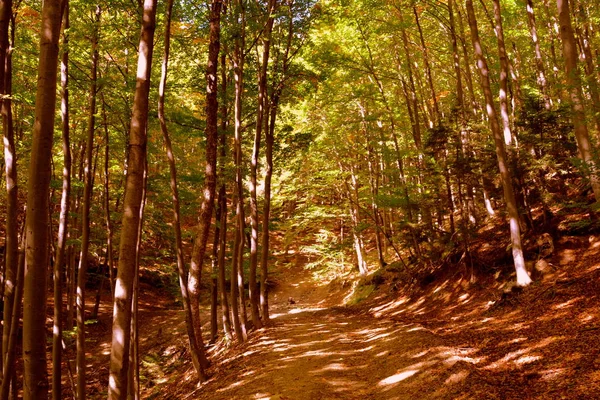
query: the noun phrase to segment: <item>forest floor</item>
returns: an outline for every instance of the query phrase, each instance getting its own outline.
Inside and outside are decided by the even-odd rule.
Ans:
[[[295,261],[279,268],[279,284],[271,298],[272,326],[250,333],[248,342],[242,345],[228,344],[221,340],[207,349],[212,363],[208,382],[197,385],[189,360],[183,315],[175,302],[143,285],[140,302],[140,338],[142,399],[269,399],[273,400],[352,399],[600,399],[600,264],[600,238],[593,236],[563,237],[555,243],[555,251],[547,260],[552,271],[523,291],[507,292],[501,288],[506,283],[494,278],[472,280],[466,270],[454,269],[430,282],[405,292],[391,281],[382,283],[367,299],[354,306],[341,306],[352,288],[320,283],[304,268],[302,254]],[[110,306],[107,297],[97,323],[89,326],[89,397],[105,398],[110,344]],[[209,321],[206,309],[203,321]],[[64,398],[70,398],[67,387]]]

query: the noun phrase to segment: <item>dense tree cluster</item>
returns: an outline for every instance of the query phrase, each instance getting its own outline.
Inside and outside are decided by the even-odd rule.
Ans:
[[[0,0],[0,104],[4,141],[2,215],[5,241],[0,290],[3,303],[0,399],[7,399],[21,388],[25,399],[62,398],[61,378],[65,373],[63,330],[77,332],[74,393],[79,400],[86,398],[86,318],[96,318],[103,287],[110,291],[114,303],[108,396],[112,399],[139,398],[139,366],[137,312],[140,268],[146,254],[178,278],[192,362],[200,381],[206,380],[205,340],[215,341],[221,332],[227,341],[245,342],[251,331],[269,324],[268,281],[272,227],[284,232],[279,242],[285,252],[297,234],[306,233],[307,222],[323,221],[316,245],[319,265],[350,266],[362,274],[398,261],[410,277],[446,260],[474,264],[470,246],[484,220],[499,215],[495,223],[507,224],[506,244],[512,255],[518,286],[530,284],[522,241],[525,232],[544,233],[557,204],[572,201],[588,207],[593,224],[600,191],[597,151],[600,128],[600,10],[590,0],[430,0],[263,0],[159,1]],[[202,334],[200,312],[204,281],[210,283],[211,335]],[[93,315],[86,313],[86,287],[98,288]],[[53,330],[46,327],[46,303],[54,295]],[[48,379],[46,336],[52,335],[52,380]],[[22,364],[22,376],[17,376],[17,362]]]

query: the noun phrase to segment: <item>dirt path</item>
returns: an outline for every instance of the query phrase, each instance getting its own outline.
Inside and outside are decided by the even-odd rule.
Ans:
[[[273,295],[273,325],[267,329],[252,333],[248,344],[214,357],[213,375],[208,382],[186,394],[177,394],[176,398],[205,399],[285,399],[302,400],[325,399],[395,399],[450,398],[460,390],[460,384],[469,374],[469,349],[446,347],[438,336],[420,326],[379,319],[344,308],[327,305],[328,290],[310,282],[310,275],[302,271],[291,271],[286,277],[287,284]],[[294,304],[289,304],[289,298],[294,299]]]

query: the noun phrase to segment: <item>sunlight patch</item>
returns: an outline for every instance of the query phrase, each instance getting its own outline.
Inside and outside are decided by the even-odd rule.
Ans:
[[[385,386],[394,384],[404,380],[414,375],[420,371],[417,369],[415,370],[408,370],[401,373],[396,374],[382,380],[377,384],[380,386]]]
[[[288,311],[288,314],[297,314],[305,312],[309,312],[320,311],[325,310],[325,308],[296,308]]]
[[[453,374],[445,380],[445,384],[455,384],[460,382],[464,380],[468,377],[469,373],[468,371],[460,371],[458,372]]]
[[[524,356],[513,362],[518,365],[522,365],[534,362],[541,359],[541,357],[539,356]]]

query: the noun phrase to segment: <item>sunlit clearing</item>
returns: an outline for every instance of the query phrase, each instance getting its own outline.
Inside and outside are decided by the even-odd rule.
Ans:
[[[414,375],[419,372],[418,368],[417,370],[408,370],[404,372],[396,374],[382,380],[377,384],[380,386],[384,386],[394,384],[404,380]]]

